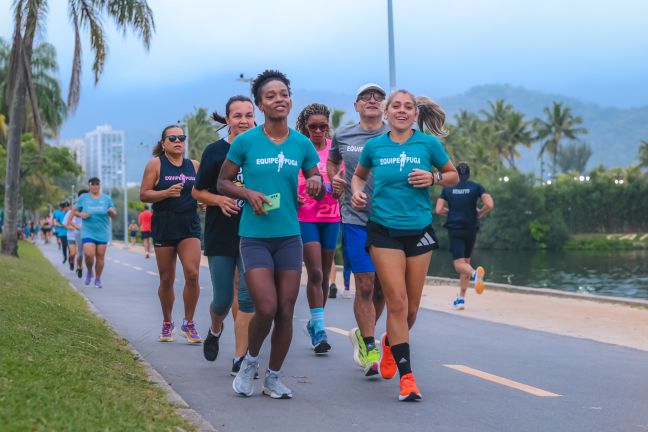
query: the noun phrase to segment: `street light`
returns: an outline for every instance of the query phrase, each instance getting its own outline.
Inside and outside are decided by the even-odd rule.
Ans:
[[[180,128],[184,130],[186,136],[185,147],[185,153],[184,157],[188,159],[189,157],[189,127],[188,122],[186,123],[182,123],[182,121],[178,119],[177,123]]]
[[[392,0],[388,0],[387,4],[388,8],[388,34],[389,56],[389,71],[390,91],[396,91],[395,53],[394,38],[393,19],[393,15]]]

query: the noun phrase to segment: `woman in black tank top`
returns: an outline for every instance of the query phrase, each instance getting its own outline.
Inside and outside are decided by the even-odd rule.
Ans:
[[[154,158],[147,163],[141,185],[140,198],[143,202],[153,203],[152,234],[160,280],[158,292],[163,314],[163,325],[159,340],[165,342],[172,341],[175,327],[172,317],[174,297],[173,283],[175,279],[176,257],[179,256],[183,267],[185,282],[183,297],[186,301],[181,331],[189,343],[201,343],[202,339],[195,328],[193,318],[200,291],[198,277],[201,254],[200,243],[200,223],[197,211],[197,202],[191,195],[198,168],[198,162],[184,158],[186,136],[180,127],[173,125],[165,128],[159,141],[153,151]]]

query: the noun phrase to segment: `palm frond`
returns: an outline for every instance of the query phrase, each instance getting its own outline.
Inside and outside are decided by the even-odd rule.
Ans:
[[[81,58],[82,54],[82,48],[79,25],[79,16],[75,5],[71,5],[70,10],[71,20],[74,27],[75,41],[73,57],[72,68],[69,85],[67,101],[67,106],[70,111],[74,112],[78,106],[80,99],[81,78],[82,66]]]

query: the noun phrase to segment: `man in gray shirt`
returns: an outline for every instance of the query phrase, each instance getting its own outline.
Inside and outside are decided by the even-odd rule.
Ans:
[[[369,255],[365,248],[367,234],[366,225],[369,218],[373,188],[373,175],[368,178],[365,190],[369,199],[366,210],[356,210],[350,205],[351,193],[351,182],[361,153],[367,140],[388,132],[388,126],[382,121],[383,115],[381,104],[387,94],[378,84],[368,83],[358,89],[354,106],[360,117],[360,123],[340,127],[334,134],[327,164],[327,173],[332,180],[334,197],[341,197],[341,209],[343,244],[355,279],[356,292],[354,304],[354,312],[358,326],[350,331],[349,336],[354,347],[353,360],[364,370],[365,376],[377,375],[380,352],[374,342],[375,324],[384,307],[384,298]],[[345,168],[342,172],[342,162]]]

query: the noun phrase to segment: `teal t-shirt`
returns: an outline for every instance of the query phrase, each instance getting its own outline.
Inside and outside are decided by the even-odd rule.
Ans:
[[[280,193],[280,208],[268,211],[266,215],[255,215],[251,204],[245,202],[239,227],[240,237],[265,238],[273,238],[300,235],[300,228],[297,216],[297,202],[298,174],[300,169],[308,170],[318,165],[319,159],[317,152],[309,139],[297,131],[290,129],[288,138],[281,144],[277,145],[269,140],[262,131],[262,126],[258,126],[236,137],[231,146],[227,156],[229,160],[242,168],[245,179],[245,188],[269,195]]]
[[[64,221],[65,213],[64,211],[58,209],[53,212],[53,216],[54,220],[55,220],[62,225]],[[67,234],[67,229],[63,226],[58,225],[54,229],[58,236],[66,236]]]
[[[111,198],[107,195],[102,194],[96,199],[92,197],[90,193],[85,193],[79,197],[76,203],[76,207],[78,211],[88,213],[89,217],[83,220],[81,234],[81,238],[89,238],[97,241],[106,242],[110,242],[110,217],[108,214],[108,208],[114,208],[114,204]]]
[[[449,158],[441,142],[433,136],[415,130],[411,138],[403,144],[399,144],[391,140],[388,133],[375,137],[367,142],[360,156],[359,163],[366,168],[372,168],[374,176],[374,186],[373,201],[370,220],[387,227],[395,229],[408,230],[421,229],[429,225],[432,221],[432,205],[428,192],[428,188],[415,188],[408,183],[408,174],[416,168],[430,171],[432,167],[440,168],[448,162]]]

